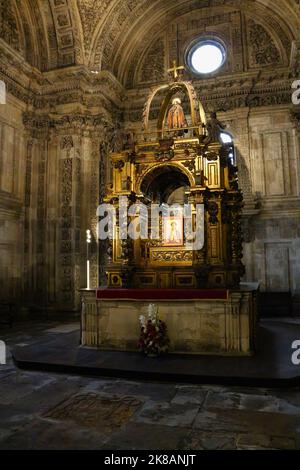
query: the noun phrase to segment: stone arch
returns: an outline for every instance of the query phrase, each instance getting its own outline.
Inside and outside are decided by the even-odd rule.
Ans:
[[[76,0],[49,0],[35,4],[29,0],[15,1],[17,0],[0,0],[0,35],[9,45],[22,54],[29,64],[43,71],[49,70],[68,65],[80,64],[84,63],[84,56],[82,30],[81,22],[77,7]]]
[[[158,133],[163,129],[163,125],[165,120],[167,109],[172,96],[180,91],[186,94],[189,99],[192,122],[193,126],[199,125],[200,119],[200,113],[199,111],[202,105],[198,103],[196,92],[191,82],[179,81],[172,84],[167,84],[161,85],[151,90],[150,94],[146,102],[143,115],[143,127],[146,131],[148,129],[149,119],[151,106],[155,97],[158,93],[162,91],[166,91],[166,94],[161,106],[157,124]],[[201,115],[204,115],[203,111]]]
[[[102,29],[98,36],[94,39],[97,50],[97,67],[101,64],[102,68],[110,68],[121,82],[129,87],[134,86],[135,74],[141,58],[148,49],[153,41],[153,37],[165,30],[168,25],[175,19],[183,16],[194,10],[204,10],[199,7],[199,2],[189,2],[189,6],[185,0],[177,2],[174,8],[174,3],[167,0],[160,4],[156,4],[151,7],[148,2],[144,1],[144,10],[142,16],[138,15],[138,9],[133,11],[135,14],[124,21],[124,25],[117,32],[116,20],[110,22],[110,25]],[[210,11],[215,8],[229,11],[235,8],[245,14],[254,15],[258,20],[264,18],[265,22],[269,23],[269,29],[278,29],[278,44],[280,45],[280,36],[282,31],[285,38],[284,40],[285,44],[280,46],[280,50],[281,54],[289,54],[290,43],[294,39],[297,32],[293,27],[292,23],[298,22],[294,17],[291,22],[286,10],[277,5],[269,5],[268,10],[261,0],[256,0],[254,4],[248,0],[241,2],[237,0],[233,0],[225,5],[220,5],[220,2],[212,1]],[[110,58],[110,62],[103,58],[102,51],[106,48],[107,58]],[[106,47],[105,43],[110,43]]]
[[[35,3],[30,0],[3,0],[7,11],[8,1],[13,5],[17,25],[18,39],[21,51],[25,48],[25,57],[28,62],[41,70],[47,70],[70,65],[86,63],[91,69],[105,69],[111,71],[124,84],[131,87],[135,82],[136,78],[135,74],[141,58],[153,43],[153,38],[162,33],[174,20],[187,14],[204,8],[199,8],[199,0],[166,0],[162,1],[144,0],[95,0],[91,2],[84,0],[47,0]],[[285,63],[289,60],[290,41],[300,39],[300,17],[295,14],[295,3],[290,0],[284,0],[266,5],[264,0],[231,0],[225,3],[215,0],[210,0],[210,12],[217,8],[227,11],[234,8],[262,23],[273,39]]]
[[[0,0],[0,37],[15,50],[22,54],[24,57],[25,53],[26,47],[24,31],[18,9],[15,0]]]
[[[84,62],[84,52],[82,26],[76,2],[74,0],[70,0],[67,2],[58,2],[55,0],[49,0],[52,14],[53,22],[49,29],[52,30],[55,35],[57,44],[56,47],[52,54],[57,54],[56,64],[52,56],[52,68],[59,66],[65,66],[85,63]]]

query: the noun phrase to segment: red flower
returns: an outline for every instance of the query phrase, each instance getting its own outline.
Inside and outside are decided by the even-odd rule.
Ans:
[[[159,319],[156,325],[149,319],[146,324],[146,325],[141,327],[141,332],[140,339],[138,345],[139,349],[147,355],[150,354],[162,354],[168,352],[169,343],[169,339],[167,333],[167,327],[164,322]]]

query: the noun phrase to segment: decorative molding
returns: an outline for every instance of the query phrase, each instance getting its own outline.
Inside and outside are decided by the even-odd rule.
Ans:
[[[49,0],[50,2],[52,12],[54,21],[54,29],[55,31],[58,49],[58,62],[57,66],[67,66],[79,63],[83,63],[84,57],[82,40],[80,32],[80,26],[79,22],[76,22],[76,18],[74,10],[74,4],[73,4],[67,0]]]
[[[104,15],[108,8],[112,0],[78,0],[78,8],[81,20],[83,32],[84,40],[84,44],[86,51],[89,51],[92,40],[93,34],[95,30],[97,25],[105,15]]]
[[[249,63],[250,67],[260,67],[273,65],[277,65],[281,63],[281,59],[280,54],[271,36],[262,25],[257,23],[253,20],[248,20],[248,36],[249,58]]]
[[[300,73],[300,41],[293,41],[291,51],[290,63],[290,67],[291,71],[293,71],[295,75]]]
[[[13,0],[0,0],[0,37],[13,48],[19,52],[24,52],[23,48],[22,48],[18,22],[16,15],[15,6]]]
[[[59,283],[62,297],[61,300],[63,304],[68,304],[72,303],[74,294],[73,259],[73,239],[72,234],[73,230],[72,217],[72,199],[73,193],[72,189],[73,173],[73,162],[72,158],[60,158],[60,214],[61,218],[60,229],[60,235],[59,256],[60,260],[59,264],[60,268],[60,276]]]
[[[234,71],[238,71],[243,64],[241,45],[239,38],[242,26],[238,24],[239,17],[246,14],[258,24],[259,37],[265,39],[273,30],[275,35],[272,40],[284,61],[290,53],[291,42],[294,38],[293,32],[299,30],[299,22],[296,11],[291,8],[291,0],[281,0],[280,4],[266,6],[264,0],[210,0],[208,9],[206,3],[200,5],[198,0],[178,0],[175,5],[173,1],[155,2],[151,0],[67,0],[47,0],[40,2],[29,0],[0,0],[0,30],[7,43],[22,52],[27,61],[41,70],[51,70],[76,64],[87,64],[91,70],[110,70],[125,83],[132,83],[133,75],[141,58],[153,42],[153,38],[159,35],[170,27],[183,26],[179,40],[180,54],[186,38],[184,30],[190,35],[193,30],[200,34],[205,31],[210,34],[219,33],[232,42],[231,46],[236,47],[234,54]],[[263,41],[256,45],[259,50],[265,44],[265,54],[274,56],[275,51]],[[169,43],[168,48],[173,55],[176,46]],[[166,56],[167,62],[171,58]]]
[[[178,251],[172,251],[168,250],[164,251],[158,251],[152,250],[151,253],[151,261],[162,262],[186,262],[193,261],[193,252],[191,251],[186,251],[182,250]]]
[[[165,52],[165,41],[163,37],[162,37],[155,40],[154,44],[149,49],[142,62],[138,76],[138,82],[143,83],[155,83],[163,81],[165,78],[166,71]]]

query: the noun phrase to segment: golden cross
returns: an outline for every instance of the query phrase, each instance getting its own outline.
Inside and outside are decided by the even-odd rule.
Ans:
[[[173,60],[173,68],[168,69],[168,73],[170,73],[174,74],[174,78],[175,80],[177,79],[179,75],[178,71],[181,70],[185,70],[185,67],[183,66],[177,66],[177,64],[176,60]]]

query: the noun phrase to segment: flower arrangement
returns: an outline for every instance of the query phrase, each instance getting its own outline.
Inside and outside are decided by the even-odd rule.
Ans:
[[[139,344],[139,348],[142,352],[148,356],[158,356],[167,353],[169,346],[169,340],[167,332],[167,328],[166,323],[159,319],[158,312],[158,308],[155,304],[150,304],[148,308],[148,319],[144,316],[140,316],[141,334]]]

